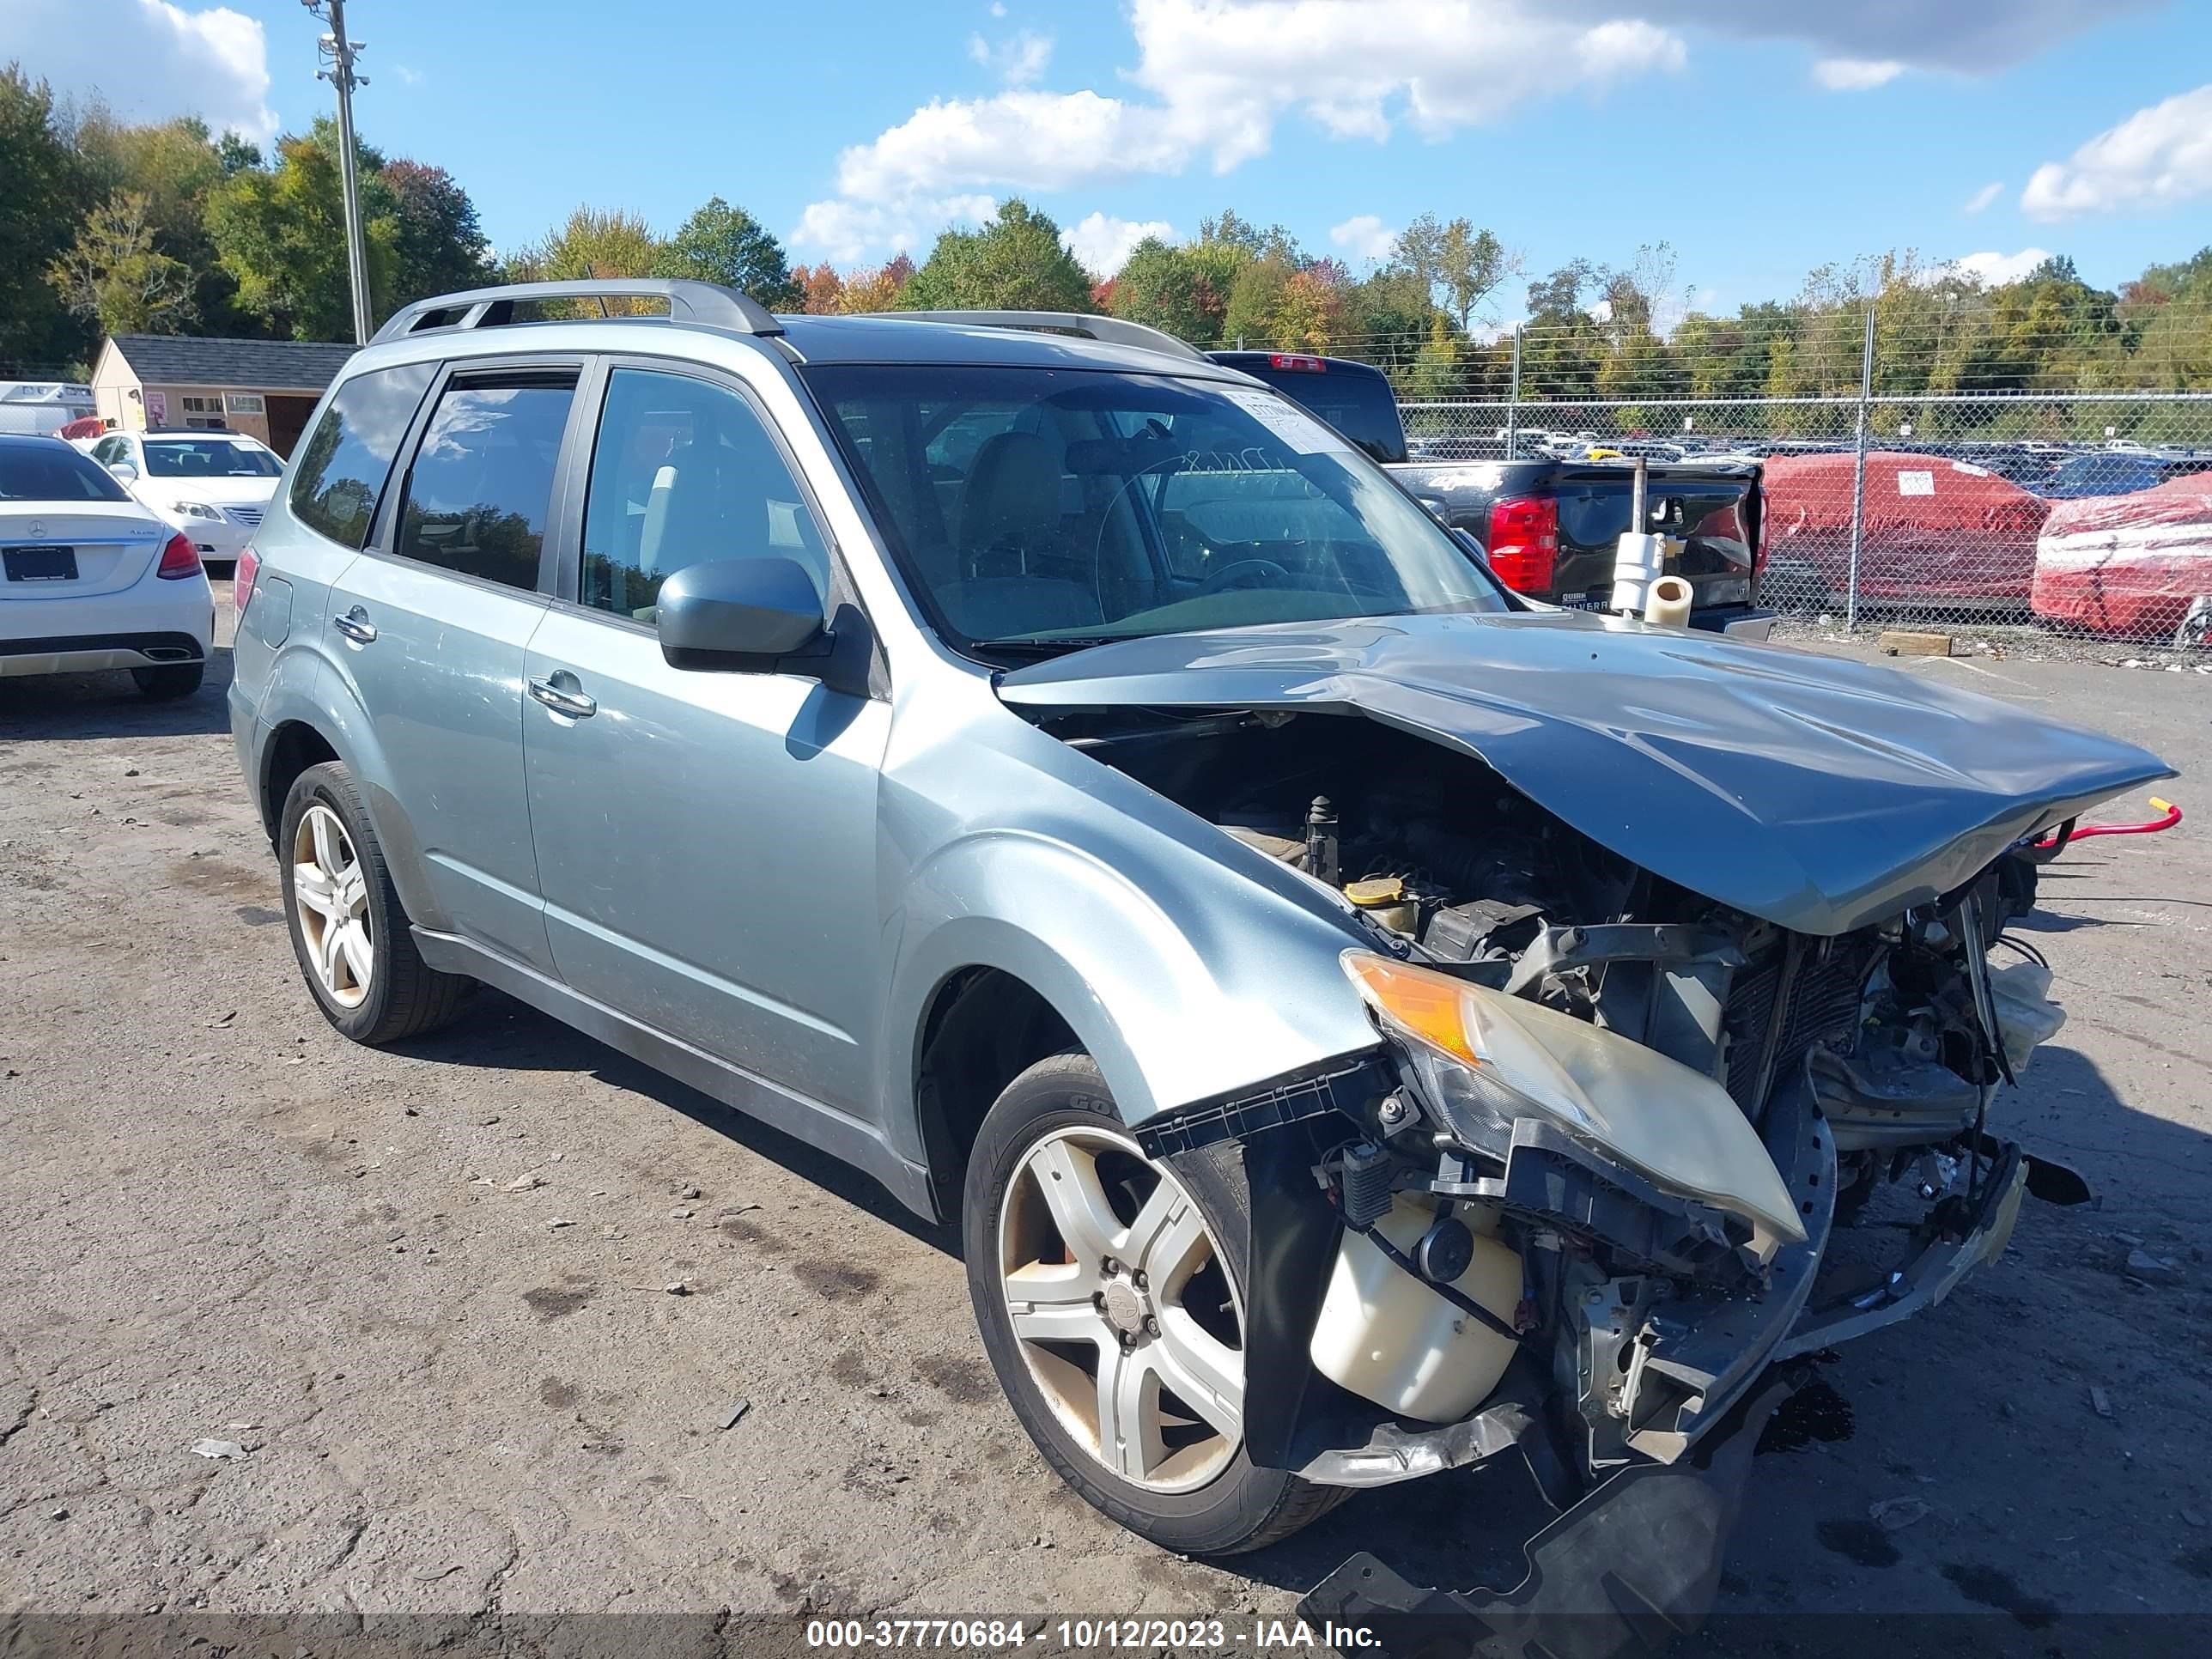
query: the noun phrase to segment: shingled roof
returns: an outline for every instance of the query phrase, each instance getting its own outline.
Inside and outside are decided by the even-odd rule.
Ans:
[[[327,386],[357,349],[350,344],[161,335],[126,334],[112,337],[112,343],[141,382],[160,386],[203,386],[276,391],[319,392]]]

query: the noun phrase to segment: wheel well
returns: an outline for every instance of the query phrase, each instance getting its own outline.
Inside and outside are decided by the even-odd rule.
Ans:
[[[914,1089],[939,1218],[950,1221],[960,1213],[968,1157],[987,1112],[1008,1084],[1035,1061],[1077,1046],[1072,1028],[1044,997],[1016,976],[994,968],[969,968],[949,977],[933,996],[924,1025]]]
[[[336,751],[319,731],[302,721],[288,721],[277,727],[269,740],[260,801],[264,826],[272,842],[279,832],[283,803],[294,781],[309,767],[338,759]]]

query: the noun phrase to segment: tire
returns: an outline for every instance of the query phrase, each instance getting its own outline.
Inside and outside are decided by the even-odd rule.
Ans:
[[[1045,1218],[1039,1177],[1024,1174],[1033,1152],[1094,1136],[1114,1168],[1132,1172],[1115,1210],[1137,1211],[1135,1182],[1161,1171],[1137,1153],[1094,1061],[1085,1054],[1062,1054],[1036,1062],[1008,1085],[986,1116],[970,1156],[963,1204],[964,1251],[971,1298],[988,1357],[1013,1409],[1041,1452],[1074,1491],[1101,1512],[1158,1547],[1188,1555],[1226,1555],[1260,1548],[1289,1536],[1335,1505],[1348,1492],[1253,1465],[1239,1437],[1233,1447],[1208,1424],[1178,1423],[1177,1434],[1200,1430],[1218,1437],[1222,1445],[1182,1490],[1162,1490],[1107,1465],[1095,1391],[1089,1428],[1072,1425],[1062,1413],[1088,1383],[1057,1354],[1085,1352],[1079,1341],[1042,1350],[1042,1364],[1073,1385],[1057,1405],[1031,1359],[1042,1352],[1016,1334],[1006,1282],[1005,1254],[1024,1255],[1028,1246],[1013,1243],[1018,1215]],[[1200,1287],[1200,1272],[1225,1273],[1234,1309],[1243,1307],[1249,1199],[1240,1157],[1232,1146],[1214,1155],[1181,1160],[1169,1179],[1193,1201],[1203,1221],[1209,1267],[1187,1275],[1188,1287]],[[1161,1286],[1159,1319],[1143,1327],[1158,1340],[1160,1325],[1189,1314],[1171,1313]],[[1038,1191],[1024,1185],[1011,1206],[1007,1195],[1018,1181],[1037,1182]],[[1113,1364],[1109,1348],[1092,1348],[1097,1365]],[[1200,1298],[1220,1307],[1217,1280]],[[1051,1237],[1064,1240],[1066,1231],[1052,1222]],[[1038,1264],[1052,1261],[1050,1244]],[[1241,1392],[1241,1357],[1235,1367]]]
[[[130,669],[140,696],[149,701],[170,701],[189,696],[201,689],[205,675],[204,661]]]
[[[423,1034],[449,1022],[475,981],[434,969],[422,961],[390,878],[375,833],[349,770],[339,762],[309,767],[294,781],[283,806],[277,844],[283,904],[289,931],[303,978],[325,1018],[342,1035],[365,1045],[386,1044]],[[303,901],[300,884],[316,866],[301,865],[300,852],[303,834],[312,844],[318,823],[327,830],[333,818],[360,884],[350,910],[364,929],[368,971],[358,973],[359,957],[343,951],[333,953],[350,962],[337,985],[328,981],[316,961],[317,940],[328,939],[331,922],[322,910]]]

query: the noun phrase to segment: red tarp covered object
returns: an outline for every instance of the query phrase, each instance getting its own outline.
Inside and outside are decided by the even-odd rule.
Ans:
[[[2132,635],[2171,635],[2199,597],[2212,596],[2212,471],[2178,477],[2149,489],[2124,495],[2090,497],[2061,502],[2051,511],[2037,548],[2032,605],[2037,616],[2106,634]]]
[[[1867,454],[1858,593],[1863,599],[2026,604],[2035,567],[2037,538],[2049,504],[1986,469],[1936,456],[1877,451]],[[1816,568],[1833,594],[1843,595],[1848,588],[1855,455],[1848,451],[1772,456],[1765,462],[1769,556],[1800,560]]]

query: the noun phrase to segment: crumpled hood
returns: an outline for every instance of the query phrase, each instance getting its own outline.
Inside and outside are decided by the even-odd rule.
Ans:
[[[1397,617],[1183,634],[1103,645],[1004,674],[1000,697],[1024,708],[1280,708],[1363,714],[1474,755],[1539,805],[1602,846],[1683,887],[1792,930],[1825,935],[1852,932],[1959,886],[2019,838],[2128,788],[2174,774],[2148,751],[1990,699],[1872,665],[1586,613],[1523,613]]]

